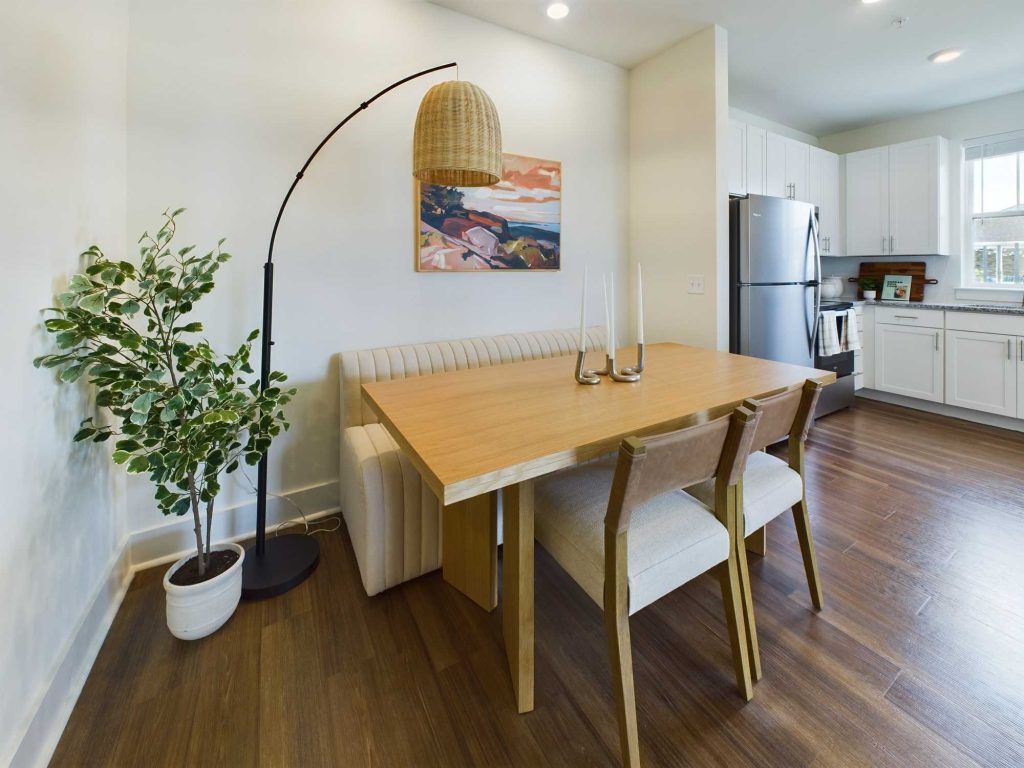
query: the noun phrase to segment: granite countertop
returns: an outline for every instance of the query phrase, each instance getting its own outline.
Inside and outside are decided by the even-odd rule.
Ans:
[[[978,304],[940,303],[924,302],[903,302],[878,300],[870,301],[854,300],[854,303],[869,306],[877,306],[926,309],[945,311],[967,312],[993,314],[1024,315],[1024,306],[1018,305]]]

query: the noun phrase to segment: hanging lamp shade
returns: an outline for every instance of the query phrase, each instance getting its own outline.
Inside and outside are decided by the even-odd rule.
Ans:
[[[502,170],[502,146],[500,122],[493,102],[481,88],[466,81],[447,81],[434,86],[425,95],[420,105],[415,124],[413,152],[413,176],[424,183],[460,187],[490,186],[500,181]]]

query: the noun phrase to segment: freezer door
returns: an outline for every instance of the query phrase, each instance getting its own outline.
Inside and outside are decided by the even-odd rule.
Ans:
[[[740,202],[739,230],[739,256],[738,283],[784,283],[807,282],[815,279],[814,254],[814,230],[812,223],[815,208],[811,204],[780,198],[752,195]]]
[[[782,286],[752,286],[739,288],[739,353],[750,356],[814,368],[814,336],[816,329],[816,287],[805,285],[786,285]]]

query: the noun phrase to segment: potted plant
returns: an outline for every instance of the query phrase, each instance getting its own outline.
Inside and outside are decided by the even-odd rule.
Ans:
[[[877,280],[873,278],[865,277],[858,280],[858,284],[861,290],[863,299],[869,301],[876,300]]]
[[[219,357],[201,335],[203,324],[186,319],[199,300],[213,290],[215,272],[231,257],[218,246],[204,255],[195,255],[193,246],[171,249],[180,209],[168,214],[156,236],[142,235],[139,263],[109,260],[96,245],[81,254],[87,265],[83,274],[74,275],[44,325],[54,336],[58,352],[37,358],[34,365],[57,369],[61,382],[71,383],[84,378],[95,388],[95,404],[111,413],[113,419],[84,418],[73,440],[100,442],[115,438],[112,460],[132,473],[150,475],[159,509],[166,515],[193,515],[196,550],[175,563],[165,575],[168,625],[173,635],[189,640],[211,634],[231,617],[240,599],[243,549],[234,543],[210,546],[212,519],[221,476],[235,471],[242,462],[255,466],[277,434],[289,427],[282,409],[296,391],[281,389],[285,374],[270,373],[270,386],[262,392],[249,363],[251,346],[259,332],[254,330],[234,353]]]

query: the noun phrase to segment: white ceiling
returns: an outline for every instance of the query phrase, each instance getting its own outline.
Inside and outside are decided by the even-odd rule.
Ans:
[[[430,0],[440,5],[628,68],[713,22],[729,30],[730,105],[818,136],[915,113],[934,110],[1024,90],[1024,0],[885,0],[867,5],[858,0],[565,0],[572,9],[568,17],[555,22],[544,14],[548,0]],[[965,54],[955,62],[938,66],[927,61],[928,54],[950,47],[965,48]],[[909,18],[901,30],[891,24],[896,15]]]

